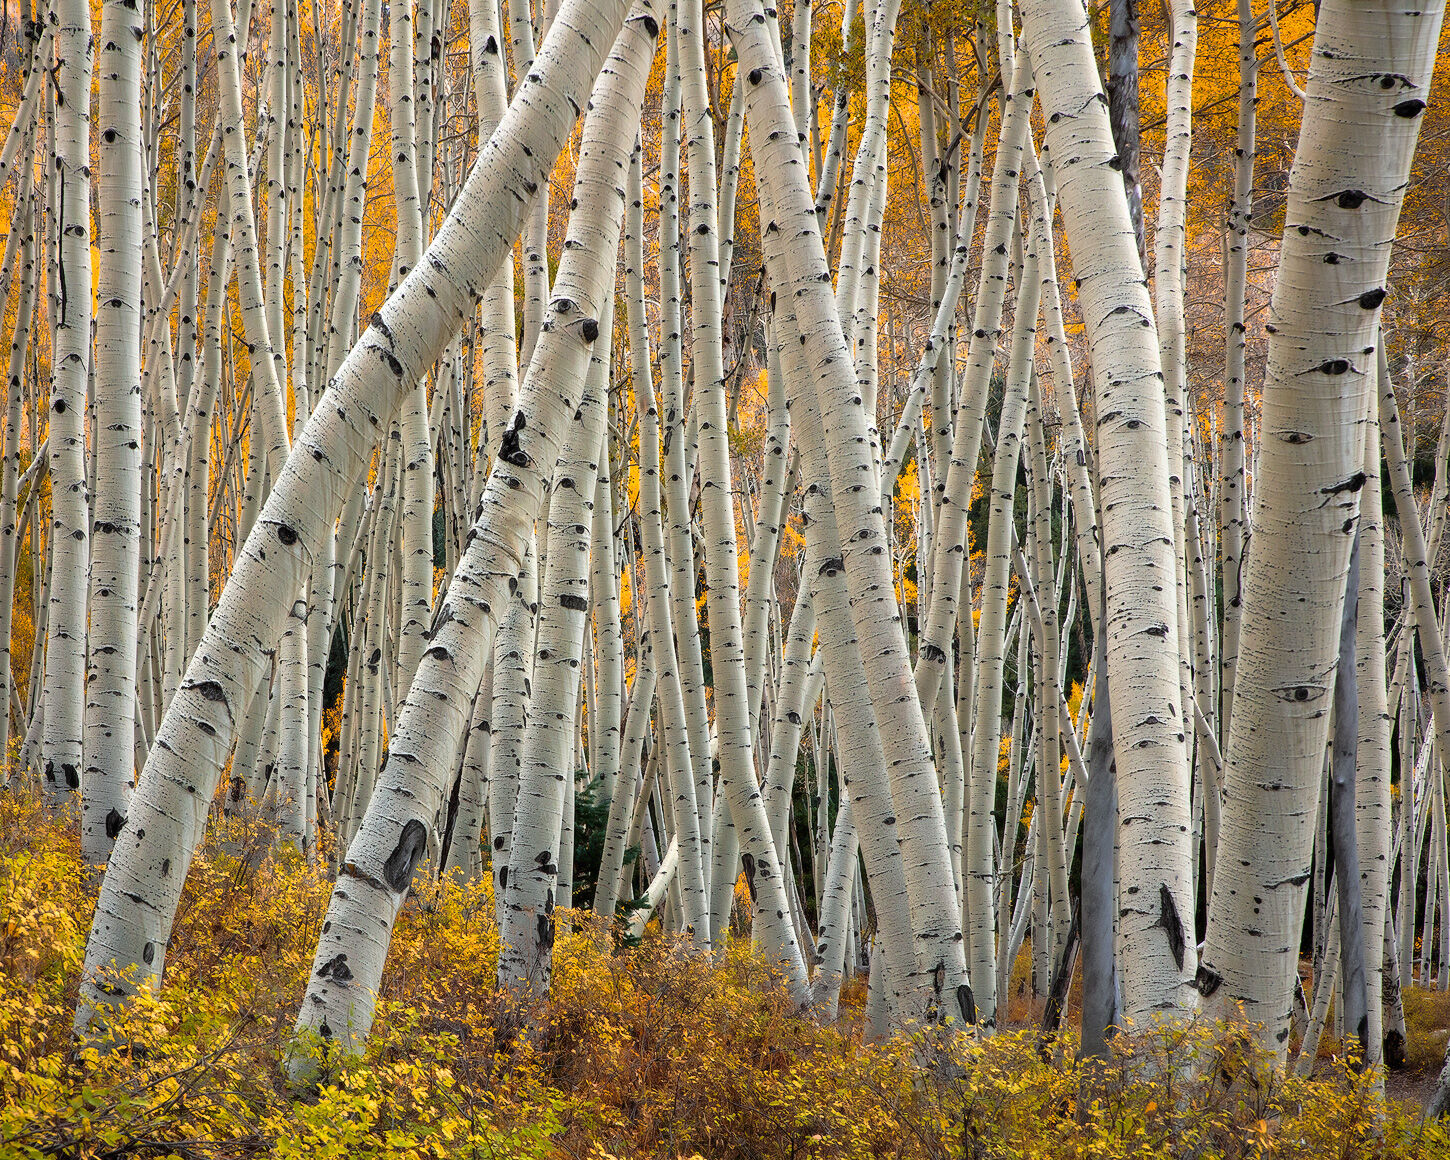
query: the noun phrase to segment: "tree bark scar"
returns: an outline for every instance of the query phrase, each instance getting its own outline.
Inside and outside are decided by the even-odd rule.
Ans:
[[[1203,998],[1209,998],[1216,992],[1223,982],[1223,978],[1221,974],[1206,964],[1201,962],[1198,967],[1194,982],[1194,986]]]
[[[741,857],[743,869],[745,874],[747,886],[752,903],[754,902],[756,897],[755,876],[755,858],[748,852],[744,852]]]
[[[114,840],[126,823],[126,817],[113,807],[106,815],[104,825],[107,839]]]
[[[553,916],[555,907],[554,900],[554,891],[548,890],[544,910],[537,918],[538,950],[538,957],[541,961],[551,954],[555,935]]]
[[[1149,929],[1160,927],[1167,932],[1171,952],[1177,967],[1182,970],[1186,945],[1184,931],[1172,893],[1166,884],[1160,884],[1160,917]]]
[[[212,680],[205,680],[183,687],[188,687],[198,693],[209,702],[221,704],[230,720],[231,716],[230,707],[223,688],[219,682]]]
[[[403,828],[398,843],[384,864],[383,872],[384,880],[395,894],[401,894],[406,891],[426,847],[426,826],[416,818],[409,820]]]
[[[970,985],[964,982],[957,986],[957,1002],[959,1010],[964,1021],[970,1024],[977,1024],[977,1012],[973,993]]]

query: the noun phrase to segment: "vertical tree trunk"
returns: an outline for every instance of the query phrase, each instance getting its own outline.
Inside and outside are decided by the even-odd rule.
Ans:
[[[144,33],[144,12],[125,0],[110,0],[102,7],[100,100],[101,112],[100,177],[101,230],[95,434],[96,496],[90,579],[90,661],[85,721],[85,763],[82,786],[82,854],[92,865],[104,862],[125,815],[133,771],[141,523],[141,305],[143,165],[141,131],[141,45]]]
[[[1386,1022],[1383,999],[1386,989],[1399,983],[1385,975],[1385,932],[1390,924],[1390,895],[1392,828],[1391,783],[1391,736],[1393,724],[1386,697],[1383,581],[1385,561],[1380,473],[1380,442],[1376,408],[1371,406],[1366,427],[1364,469],[1366,473],[1358,530],[1360,556],[1356,654],[1359,727],[1356,751],[1356,834],[1361,885],[1367,1006],[1367,1041],[1364,1060],[1366,1067],[1374,1068],[1390,1054],[1384,1050]]]
[[[1142,189],[1139,178],[1140,144],[1139,61],[1140,23],[1137,0],[1110,0],[1107,92],[1110,123],[1131,220],[1141,263],[1147,269]]]
[[[56,804],[81,787],[87,627],[86,580],[90,524],[87,503],[85,427],[92,316],[92,280],[90,198],[90,102],[92,71],[91,15],[88,0],[63,0],[50,12],[55,53],[55,158],[53,211],[58,239],[53,294],[51,384],[48,446],[51,481],[51,554],[43,692],[45,707],[42,739],[43,785],[48,801]]]
[[[1282,1056],[1288,1038],[1293,984],[1338,646],[1337,636],[1364,472],[1363,429],[1373,386],[1378,317],[1396,224],[1432,73],[1443,5],[1407,14],[1387,4],[1350,4],[1337,0],[1321,10],[1300,143],[1291,179],[1279,278],[1274,295],[1254,513],[1255,541],[1245,578],[1243,636],[1256,646],[1240,658],[1226,759],[1226,810],[1198,987],[1215,1013],[1239,1004],[1248,1018],[1262,1025],[1265,1045]],[[1389,85],[1363,83],[1370,76],[1383,76]]]
[[[1133,225],[1112,161],[1115,151],[1083,10],[1074,0],[1023,0],[1024,41],[1033,61],[1052,159],[1097,386],[1098,468],[1106,574],[1107,659],[1118,775],[1121,864],[1120,926],[1124,1013],[1138,1020],[1154,1013],[1185,1014],[1193,1009],[1192,881],[1191,786],[1182,733],[1175,547],[1160,353]]]

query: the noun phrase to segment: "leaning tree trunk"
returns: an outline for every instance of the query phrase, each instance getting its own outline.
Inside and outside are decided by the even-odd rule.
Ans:
[[[915,691],[905,633],[897,605],[885,524],[877,493],[871,419],[866,415],[830,285],[831,281],[789,103],[786,77],[776,56],[758,0],[733,0],[728,11],[728,32],[747,74],[746,113],[755,157],[757,182],[775,214],[763,232],[776,286],[792,293],[803,355],[815,379],[801,388],[817,392],[844,568],[853,599],[851,608],[888,766],[902,852],[911,889],[918,981],[940,1018],[974,1021],[975,1008],[968,979],[944,810],[929,747],[926,723]],[[871,820],[857,815],[862,832]]]
[[[1283,1055],[1289,1034],[1294,982],[1339,641],[1338,628],[1365,473],[1363,440],[1374,381],[1378,321],[1393,238],[1432,74],[1443,4],[1408,13],[1390,4],[1332,0],[1320,10],[1303,124],[1291,181],[1279,274],[1272,309],[1253,525],[1255,530],[1245,578],[1242,638],[1255,644],[1239,656],[1225,774],[1226,804],[1198,988],[1216,1013],[1242,1015],[1262,1026],[1265,1045]]]
[[[430,641],[389,741],[389,754],[358,835],[350,846],[331,899],[297,1029],[355,1051],[369,1034],[391,932],[426,848],[428,834],[456,766],[456,745],[466,726],[497,622],[492,608],[503,603],[529,546],[570,416],[578,404],[605,297],[612,287],[625,199],[620,177],[626,166],[658,27],[646,0],[638,0],[590,99],[575,186],[576,205],[550,304],[513,420],[490,474],[471,541],[436,616]],[[297,1044],[287,1064],[294,1081],[313,1078],[320,1063],[306,1042]]]
[[[292,606],[275,593],[296,593],[368,462],[378,431],[464,323],[475,295],[488,285],[517,236],[527,206],[519,193],[546,180],[611,42],[601,31],[619,27],[626,13],[626,0],[566,0],[537,61],[483,152],[423,259],[373,318],[306,425],[238,555],[231,575],[186,675],[164,718],[128,811],[128,825],[112,855],[92,922],[77,1020],[79,1031],[88,1028],[99,1004],[158,981],[181,889],[241,717]]]
[[[547,993],[552,969],[556,896],[564,847],[560,839],[569,780],[573,778],[571,718],[579,696],[583,639],[589,604],[589,559],[593,501],[599,461],[606,453],[607,363],[604,350],[596,350],[578,408],[569,419],[549,499],[546,562],[540,586],[536,646],[530,685],[530,726],[526,732],[511,825],[511,845],[507,877],[501,879],[499,986],[541,995]],[[605,335],[612,333],[612,310],[606,301],[601,320]]]
[[[688,242],[692,312],[692,362],[699,426],[701,492],[718,766],[738,844],[747,865],[755,899],[753,933],[766,954],[783,970],[793,1003],[802,1009],[811,1001],[806,966],[791,920],[780,853],[774,844],[754,766],[752,717],[740,610],[739,557],[735,529],[735,504],[725,392],[722,334],[723,306],[720,294],[714,134],[706,83],[705,24],[700,0],[683,0],[679,7],[676,32],[681,56],[684,125],[690,190]],[[733,858],[726,871],[734,882],[735,867]],[[702,825],[709,800],[700,803]]]

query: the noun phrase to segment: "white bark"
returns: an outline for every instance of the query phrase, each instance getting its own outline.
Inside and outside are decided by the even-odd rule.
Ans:
[[[462,325],[470,299],[491,281],[522,221],[519,191],[544,180],[608,48],[600,29],[614,29],[626,15],[623,0],[570,0],[561,9],[534,69],[476,164],[424,258],[374,318],[311,416],[234,566],[233,572],[182,685],[158,730],[155,746],[132,799],[126,840],[113,852],[93,921],[77,1026],[85,1030],[99,1001],[126,991],[108,973],[136,968],[135,986],[158,980],[181,886],[240,715],[288,611],[274,592],[295,592],[360,474],[382,424]]]
[[[926,725],[914,688],[904,633],[896,605],[890,553],[875,480],[871,419],[866,415],[830,287],[830,278],[788,102],[785,78],[768,37],[765,18],[756,0],[734,0],[729,9],[729,32],[747,74],[746,111],[759,186],[772,218],[762,232],[767,256],[774,254],[772,281],[792,294],[803,355],[815,378],[813,386],[819,407],[848,585],[854,595],[851,609],[890,775],[904,861],[911,887],[917,971],[940,1018],[970,1020],[974,1018],[943,808],[929,751]],[[864,834],[866,815],[857,815]]]
[[[46,707],[42,733],[43,785],[47,800],[55,804],[80,787],[87,624],[86,587],[89,535],[85,449],[85,420],[92,323],[90,189],[90,109],[92,49],[90,8],[87,0],[63,0],[50,13],[55,54],[54,160],[52,213],[58,238],[52,284],[52,350],[48,447],[51,490],[50,570],[43,693]]]
[[[102,8],[101,46],[100,245],[99,311],[97,321],[96,489],[90,579],[91,639],[84,737],[85,762],[82,781],[82,855],[94,865],[104,861],[124,818],[133,773],[141,517],[141,303],[143,163],[141,133],[141,47],[145,17],[134,4],[113,0]]]
[[[1116,155],[1085,13],[1078,0],[1023,0],[1023,45],[1031,55],[1067,235],[1096,378],[1097,452],[1107,591],[1108,673],[1111,690],[1120,813],[1121,863],[1120,928],[1125,1014],[1133,1018],[1191,1012],[1195,1000],[1189,988],[1194,969],[1190,774],[1182,737],[1175,551],[1160,358],[1152,311],[1120,175],[1108,162]]]
[[[520,404],[492,469],[472,538],[433,624],[432,637],[390,739],[389,757],[356,840],[350,845],[328,911],[297,1029],[355,1050],[368,1035],[391,931],[426,846],[428,834],[455,765],[457,739],[462,736],[496,625],[492,609],[505,598],[544,502],[546,486],[582,385],[615,265],[624,200],[620,177],[628,160],[620,128],[636,124],[657,26],[645,0],[638,1],[592,94],[575,188],[576,205],[549,312],[520,395]],[[314,1075],[319,1062],[304,1042],[287,1064],[294,1081]],[[574,37],[564,10],[556,17],[555,30]]]
[[[1302,134],[1291,180],[1279,279],[1274,296],[1253,522],[1255,533],[1245,578],[1242,635],[1256,647],[1240,655],[1226,761],[1224,822],[1198,987],[1217,1012],[1239,1003],[1246,1017],[1262,1024],[1265,1045],[1282,1053],[1288,1036],[1293,982],[1337,656],[1337,632],[1364,474],[1363,440],[1374,378],[1377,325],[1392,241],[1431,77],[1443,5],[1407,14],[1388,5],[1336,3],[1320,12]],[[1389,87],[1363,78],[1384,75]]]

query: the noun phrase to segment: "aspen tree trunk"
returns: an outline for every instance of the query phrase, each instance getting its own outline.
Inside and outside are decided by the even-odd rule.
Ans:
[[[1015,65],[1010,93],[1005,94],[1001,133],[991,181],[991,197],[970,342],[961,387],[962,404],[955,421],[951,460],[943,485],[931,562],[931,603],[918,652],[915,679],[922,705],[932,704],[942,680],[957,618],[966,554],[967,517],[978,460],[1006,293],[1010,245],[1017,222],[1018,191],[1024,150],[1030,147],[1030,114],[1032,102],[1032,69],[1024,54]],[[991,873],[980,848],[966,852],[972,874]],[[984,805],[980,796],[970,803],[968,812],[973,818]],[[973,962],[982,962],[975,935],[973,939]],[[972,846],[972,821],[968,822],[968,846]],[[979,923],[984,912],[974,908]],[[993,1010],[989,996],[984,1009]]]
[[[537,561],[531,528],[522,564],[509,587],[506,609],[500,616],[493,652],[494,679],[491,712],[491,739],[488,813],[496,918],[502,923],[512,851],[512,827],[521,772],[534,653],[537,604]]]
[[[1108,163],[1115,153],[1084,11],[1075,0],[1025,0],[1021,8],[1026,49],[1032,54],[1038,96],[1046,117],[1045,142],[1050,149],[1097,385],[1099,495],[1107,573],[1107,666],[1113,709],[1121,849],[1120,944],[1125,1014],[1133,1018],[1191,1012],[1194,999],[1188,989],[1194,971],[1190,773],[1182,738],[1175,550],[1161,365],[1152,311],[1120,176]]]
[[[111,0],[102,7],[100,70],[100,271],[97,327],[96,498],[90,577],[90,658],[84,734],[85,762],[82,783],[82,854],[90,864],[102,864],[123,821],[133,773],[141,518],[141,299],[143,166],[141,132],[141,47],[145,17],[133,3]]]
[[[1402,535],[1402,552],[1407,578],[1408,607],[1421,648],[1433,724],[1434,746],[1430,754],[1429,810],[1432,852],[1426,871],[1426,900],[1421,955],[1421,986],[1427,986],[1432,950],[1432,934],[1437,894],[1442,910],[1450,891],[1445,879],[1450,872],[1445,851],[1444,754],[1450,751],[1450,671],[1430,583],[1429,555],[1412,484],[1394,391],[1382,342],[1378,352],[1378,402],[1383,445]],[[1415,904],[1414,869],[1418,864],[1419,837],[1404,851],[1402,877],[1409,878],[1404,911],[1406,968],[1407,972]],[[1404,661],[1407,672],[1405,698],[1416,690],[1413,647],[1408,641]],[[1442,964],[1441,980],[1450,976]],[[1406,807],[1407,825],[1411,813]],[[1442,931],[1448,928],[1442,918]]]
[[[647,612],[658,700],[665,776],[677,838],[678,886],[686,930],[702,950],[710,945],[708,894],[705,888],[699,831],[701,811],[696,796],[687,726],[685,701],[672,616],[677,603],[672,600],[672,578],[666,553],[663,523],[658,410],[653,389],[643,287],[643,199],[639,155],[636,151],[629,178],[630,228],[626,259],[628,324],[632,382],[639,425],[639,507],[647,592]]]
[[[0,761],[6,762],[6,774],[9,778],[10,739],[10,706],[17,699],[12,673],[12,627],[15,582],[23,533],[18,526],[19,465],[21,425],[23,420],[25,364],[31,330],[36,312],[36,289],[39,275],[35,225],[36,215],[30,171],[26,171],[17,195],[19,229],[12,229],[11,237],[20,238],[19,277],[15,297],[15,325],[10,341],[7,381],[7,407],[4,434],[3,482],[0,486]],[[35,447],[32,466],[37,467],[46,460],[43,451]],[[38,494],[38,480],[31,485],[32,497]],[[21,233],[27,220],[32,228]],[[25,722],[22,714],[18,723],[23,729]]]
[[[591,773],[598,779],[603,800],[611,804],[620,773],[624,685],[624,656],[612,493],[609,438],[606,433],[601,451],[593,506],[591,560],[591,587],[594,610],[597,685],[591,722],[597,740],[591,752]]]
[[[1110,0],[1107,96],[1112,133],[1141,263],[1147,268],[1142,189],[1139,180],[1140,139],[1139,88],[1139,45],[1140,25],[1137,0]]]
[[[1408,14],[1385,5],[1335,2],[1320,11],[1299,147],[1291,180],[1283,248],[1273,307],[1254,513],[1255,542],[1245,575],[1243,637],[1256,645],[1240,657],[1226,762],[1224,822],[1198,987],[1215,1013],[1241,1005],[1244,1016],[1262,1025],[1265,1045],[1283,1055],[1289,1032],[1292,992],[1337,653],[1339,620],[1364,475],[1363,440],[1375,369],[1372,363],[1390,250],[1431,76],[1443,5]]]
[[[490,475],[471,541],[436,616],[432,636],[390,740],[388,759],[357,837],[350,846],[333,893],[297,1029],[347,1050],[357,1050],[369,1032],[391,931],[426,847],[428,833],[456,763],[456,739],[462,735],[496,626],[492,608],[503,599],[527,549],[569,418],[578,402],[617,256],[625,191],[618,178],[627,163],[627,127],[636,125],[658,26],[645,0],[638,1],[590,98],[575,188],[576,205],[547,318],[520,394],[520,405]],[[298,1043],[286,1065],[293,1081],[310,1081],[321,1063],[307,1043]]]
[[[231,213],[239,300],[249,352],[254,388],[254,415],[261,420],[261,429],[252,433],[264,441],[266,466],[275,484],[291,442],[285,416],[285,400],[282,379],[285,372],[285,354],[275,346],[268,326],[243,120],[241,83],[237,58],[239,46],[228,0],[212,0],[213,34],[216,47],[222,98],[219,111],[224,145],[229,208]]]
[[[596,881],[594,912],[600,918],[612,918],[619,900],[630,830],[636,803],[648,795],[651,788],[647,781],[637,788],[636,781],[641,780],[641,751],[649,726],[650,704],[655,688],[655,676],[648,632],[639,637],[636,650],[636,673],[631,695],[629,714],[622,749],[620,776],[610,802],[605,840]]]
[[[830,289],[830,278],[788,102],[786,80],[768,37],[765,17],[756,0],[734,0],[728,11],[728,31],[747,73],[746,110],[759,186],[775,214],[763,232],[768,257],[774,249],[775,285],[791,289],[802,342],[800,352],[812,369],[831,479],[841,483],[832,490],[848,585],[855,596],[851,608],[890,774],[904,862],[910,878],[918,976],[927,980],[938,1018],[972,1022],[976,1015],[967,973],[944,811],[929,750],[926,723],[914,691],[909,655],[895,599],[891,558],[876,487],[859,484],[875,480],[872,427],[855,384],[852,363]],[[858,828],[882,822],[857,814]]]
[[[977,636],[977,685],[974,695],[976,718],[970,767],[973,772],[972,801],[967,824],[966,892],[974,988],[982,1020],[989,1025],[995,1020],[997,998],[995,992],[997,954],[991,893],[994,876],[991,837],[999,752],[1011,542],[1023,420],[1026,408],[1041,284],[1036,250],[1049,242],[1044,236],[1043,199],[1035,199],[1032,232],[1027,245],[1013,327],[1008,376],[1003,395],[989,494],[990,511]]]
[[[1155,305],[1165,396],[1171,512],[1174,533],[1182,721],[1186,754],[1193,754],[1195,687],[1193,661],[1193,636],[1189,614],[1189,555],[1185,542],[1186,489],[1191,478],[1191,464],[1185,460],[1185,399],[1188,388],[1184,280],[1186,276],[1187,218],[1187,187],[1192,129],[1191,118],[1192,83],[1197,40],[1197,14],[1190,0],[1179,0],[1169,8],[1173,41],[1166,92],[1168,108],[1165,145],[1160,182],[1159,211],[1153,251]],[[1141,216],[1141,188],[1137,186],[1136,161],[1133,157],[1133,187],[1129,190],[1130,210],[1136,201]],[[1136,223],[1142,249],[1142,224]]]
[[[501,914],[498,977],[500,987],[546,994],[551,976],[555,901],[563,849],[560,839],[568,781],[573,778],[571,717],[579,694],[582,642],[589,604],[589,557],[593,502],[607,402],[607,358],[596,349],[578,409],[569,420],[549,498],[546,564],[541,584],[536,649],[531,678],[530,717],[521,763],[518,791],[511,826],[511,846]],[[612,334],[612,305],[606,301],[601,320],[603,333]]]
[[[692,363],[700,425],[701,506],[703,515],[718,766],[735,831],[756,901],[752,931],[767,955],[783,969],[793,1002],[801,1009],[809,1004],[808,972],[790,920],[782,867],[756,778],[753,756],[753,717],[748,685],[741,619],[734,495],[725,392],[721,326],[723,316],[720,296],[714,136],[705,77],[705,26],[700,0],[680,0],[676,33],[680,48],[686,149],[690,188],[688,243],[692,312]],[[710,802],[699,803],[702,821]],[[734,881],[733,858],[727,872]]]
[[[519,190],[544,181],[608,48],[601,31],[616,28],[626,15],[623,0],[566,0],[539,58],[471,173],[423,260],[377,313],[311,416],[234,564],[231,577],[184,680],[158,730],[155,745],[131,801],[126,838],[113,851],[92,924],[77,1024],[82,1033],[90,1024],[98,1002],[127,994],[127,987],[157,984],[181,887],[242,712],[288,611],[274,593],[295,592],[365,466],[380,427],[464,322],[470,296],[489,284],[523,221]],[[135,980],[122,986],[111,972],[135,969]],[[570,333],[584,329],[564,315]]]
[[[1374,405],[1366,427],[1364,469],[1366,476],[1359,517],[1360,557],[1356,654],[1359,728],[1356,757],[1356,834],[1361,885],[1367,1004],[1367,1041],[1364,1064],[1373,1068],[1384,1059],[1385,1022],[1382,997],[1389,981],[1385,975],[1384,936],[1389,918],[1392,830],[1391,783],[1391,736],[1393,725],[1386,694],[1383,581],[1385,565],[1380,477],[1380,441]]]
[[[692,476],[687,425],[696,412],[687,410],[683,363],[683,328],[681,286],[684,248],[680,243],[679,201],[681,186],[680,162],[683,116],[677,22],[672,18],[666,30],[665,83],[662,92],[659,196],[660,384],[663,478],[671,583],[671,618],[675,627],[676,678],[681,683],[698,820],[704,889],[709,893],[713,785],[702,648],[696,598],[697,566],[695,560],[690,498]],[[675,887],[693,883],[689,841],[680,852],[682,865]]]
[[[1237,0],[1239,47],[1238,120],[1233,191],[1230,204],[1225,279],[1225,390],[1219,466],[1220,480],[1219,515],[1222,563],[1222,636],[1219,661],[1221,692],[1221,736],[1226,739],[1230,728],[1243,602],[1244,551],[1247,531],[1247,483],[1244,415],[1247,283],[1255,160],[1258,69],[1255,20],[1251,0]]]
[[[88,0],[60,0],[50,12],[55,58],[53,213],[57,238],[51,314],[52,348],[48,449],[51,480],[50,563],[43,695],[45,707],[42,738],[43,786],[47,801],[55,805],[81,786],[87,626],[86,588],[89,536],[86,464],[85,424],[92,316],[92,278],[90,200],[90,102],[92,71],[91,15]]]
[[[1337,894],[1331,903],[1338,906],[1339,975],[1337,1017],[1347,1032],[1340,1038],[1356,1037],[1363,1058],[1369,1048],[1365,960],[1367,948],[1363,938],[1363,915],[1357,833],[1357,748],[1360,719],[1355,658],[1360,581],[1359,530],[1350,555],[1333,698],[1334,724],[1328,806],[1328,818]]]
[[[269,793],[273,803],[273,819],[279,843],[290,844],[305,854],[313,847],[313,832],[307,825],[308,812],[306,802],[307,780],[307,620],[309,613],[306,600],[299,598],[294,603],[279,646],[275,696],[278,702],[278,730],[274,771]]]

